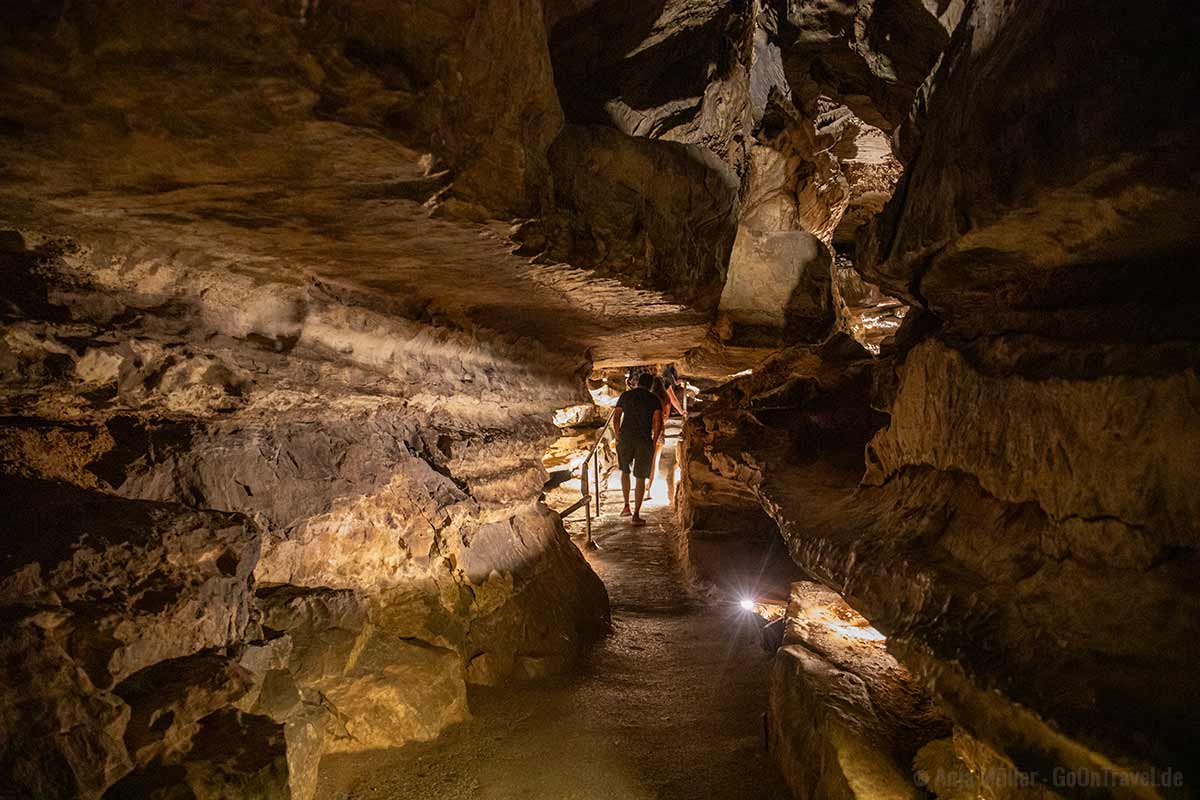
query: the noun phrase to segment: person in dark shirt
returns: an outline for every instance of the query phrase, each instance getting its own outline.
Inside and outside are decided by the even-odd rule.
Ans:
[[[649,390],[653,383],[653,375],[644,372],[638,379],[638,386],[623,393],[619,399],[613,413],[613,426],[617,441],[617,451],[624,501],[623,516],[631,514],[629,501],[631,468],[636,481],[632,522],[635,526],[644,524],[640,512],[645,492],[645,482],[652,474],[654,455],[654,444],[662,428],[663,420],[661,401]]]

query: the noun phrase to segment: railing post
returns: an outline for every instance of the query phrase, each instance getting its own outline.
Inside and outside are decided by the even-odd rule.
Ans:
[[[598,454],[594,454],[593,459],[595,494],[596,515],[599,518],[601,514],[601,494],[600,471]]]
[[[585,507],[586,536],[585,549],[592,550],[597,550],[598,548],[595,544],[592,538],[592,529],[590,503],[587,503]]]
[[[588,464],[585,459],[580,471],[580,483],[581,497],[587,497],[589,494],[589,484]]]

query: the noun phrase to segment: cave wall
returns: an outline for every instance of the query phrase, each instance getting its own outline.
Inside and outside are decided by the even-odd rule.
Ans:
[[[1078,796],[1188,796],[1198,756],[1193,745],[1196,643],[1197,511],[1192,490],[1198,427],[1194,281],[1180,273],[1199,241],[1193,195],[1183,185],[1195,171],[1196,149],[1178,147],[1195,136],[1196,113],[1172,99],[1199,76],[1188,55],[1195,19],[1180,3],[1144,8],[1115,3],[1088,12],[1055,3],[969,3],[935,71],[924,84],[906,118],[892,117],[905,172],[894,197],[858,238],[854,265],[867,281],[914,307],[882,359],[852,358],[853,369],[872,372],[868,395],[828,376],[846,370],[844,350],[793,349],[724,390],[719,407],[690,433],[693,455],[721,478],[750,489],[778,523],[799,566],[841,594],[888,637],[888,650],[939,697],[957,726],[1025,773],[1049,782],[1057,769],[1078,770],[1110,781]],[[799,422],[824,407],[885,412],[872,426],[836,425],[821,437]],[[1185,775],[1188,786],[1120,786],[1153,767]],[[819,394],[787,397],[788,387],[815,383]]]
[[[7,617],[6,728],[36,733],[4,740],[3,769],[25,790],[49,797],[152,796],[153,787],[185,783],[201,796],[312,796],[320,753],[392,746],[429,737],[468,715],[465,685],[544,675],[562,669],[608,624],[605,590],[540,497],[545,475],[538,454],[554,436],[553,410],[583,397],[579,356],[547,351],[527,362],[531,342],[494,335],[484,347],[475,332],[372,308],[363,298],[321,283],[273,283],[171,261],[167,254],[88,248],[72,240],[12,230],[4,235],[3,264],[11,287],[4,313],[0,470],[5,482],[4,604]],[[242,769],[220,743],[232,736],[264,754],[262,765]]]

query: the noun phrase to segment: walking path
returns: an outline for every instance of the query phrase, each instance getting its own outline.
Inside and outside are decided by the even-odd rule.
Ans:
[[[785,800],[790,796],[764,749],[763,731],[768,657],[758,644],[759,631],[736,606],[700,603],[687,590],[666,542],[673,515],[666,501],[666,479],[674,470],[673,442],[669,442],[642,529],[619,516],[621,500],[617,475],[612,478],[594,534],[602,549],[588,557],[609,590],[614,628],[571,673],[535,683],[471,691],[472,720],[453,727],[436,740],[389,751],[328,757],[323,762],[319,800],[699,800]]]

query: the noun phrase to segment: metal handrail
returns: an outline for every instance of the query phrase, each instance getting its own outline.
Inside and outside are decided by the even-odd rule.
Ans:
[[[586,537],[585,548],[591,550],[599,550],[592,537],[592,520],[591,501],[593,496],[589,491],[589,463],[592,467],[595,489],[595,513],[598,518],[601,512],[601,489],[599,460],[596,456],[600,446],[612,425],[614,415],[610,414],[585,458],[580,465],[580,481],[581,499],[559,514],[565,518],[582,507],[585,511]]]
[[[585,463],[593,457],[602,442],[603,442],[605,434],[612,425],[614,416],[611,412],[601,429],[599,434],[588,455],[584,462]]]

